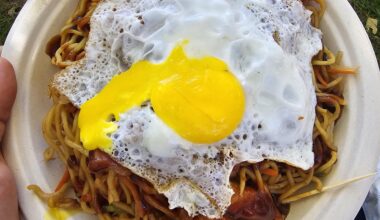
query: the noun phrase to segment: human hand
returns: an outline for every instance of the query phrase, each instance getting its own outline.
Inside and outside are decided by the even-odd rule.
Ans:
[[[16,80],[14,70],[11,64],[5,59],[0,57],[0,145],[4,136],[6,123],[10,116],[12,106],[15,99],[17,86],[16,85]],[[0,219],[15,220],[19,219],[18,214],[17,192],[16,188],[16,184],[12,173],[6,163],[1,152],[0,155]]]

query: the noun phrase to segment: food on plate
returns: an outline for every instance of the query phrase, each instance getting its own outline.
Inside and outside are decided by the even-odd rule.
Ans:
[[[81,0],[76,10],[60,34],[48,43],[47,51],[55,65],[64,69],[56,74],[49,88],[54,104],[43,122],[43,133],[49,146],[44,155],[47,161],[57,156],[65,163],[66,170],[54,193],[48,194],[35,185],[28,186],[52,207],[79,208],[102,219],[118,218],[171,219],[284,219],[289,211],[289,203],[311,195],[309,190],[322,190],[323,185],[319,177],[329,173],[337,159],[336,148],[333,142],[334,125],[340,116],[342,107],[346,104],[342,95],[342,74],[356,72],[340,66],[341,52],[336,56],[323,45],[319,22],[325,10],[325,1],[251,0],[225,1],[177,0],[117,0],[91,1]],[[70,188],[74,189],[76,197],[66,197],[65,192]]]

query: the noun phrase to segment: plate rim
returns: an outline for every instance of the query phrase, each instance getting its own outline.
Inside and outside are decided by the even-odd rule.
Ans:
[[[21,79],[24,77],[22,73],[29,66],[23,66],[21,62],[25,56],[22,51],[12,50],[19,47],[27,48],[26,43],[32,39],[24,38],[20,38],[19,32],[22,32],[25,27],[26,21],[31,22],[38,19],[41,16],[56,3],[54,0],[28,0],[21,11],[9,33],[3,49],[2,56],[10,60],[10,61],[15,67],[17,79]],[[20,188],[26,188],[25,182],[26,183],[25,177],[28,176],[26,169],[20,169],[23,163],[22,158],[17,157],[7,145],[21,146],[20,141],[18,139],[17,125],[20,119],[16,118],[20,113],[20,109],[16,109],[22,107],[26,97],[24,94],[18,94],[16,100],[11,119],[8,125],[8,131],[6,134],[4,141],[4,155],[7,161],[14,171],[17,181],[19,193],[20,193]],[[326,0],[328,5],[333,4],[341,6],[341,10],[346,14],[350,14],[347,22],[352,23],[352,26],[362,27],[357,30],[356,36],[363,46],[370,59],[367,63],[370,63],[370,67],[379,79],[380,73],[379,68],[373,48],[368,36],[356,13],[354,11],[350,4],[345,0]],[[22,210],[27,213],[34,210],[27,206],[25,201],[20,201]],[[75,4],[68,0],[56,4]],[[362,203],[364,202],[365,195],[356,199]],[[19,80],[18,85],[21,86],[30,86],[24,84],[26,83]],[[32,29],[28,29],[29,33],[26,31],[26,36],[30,35],[33,31]],[[338,14],[343,15],[343,12],[338,12]],[[31,198],[34,196],[28,196],[25,198]],[[356,213],[361,207],[357,207]],[[23,186],[19,186],[21,182]]]

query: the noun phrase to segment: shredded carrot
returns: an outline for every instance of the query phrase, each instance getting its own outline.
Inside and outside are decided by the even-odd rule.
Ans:
[[[90,17],[82,17],[84,18],[80,19],[76,22],[79,29],[83,29],[84,26],[89,23],[90,19]]]
[[[278,171],[277,171],[274,169],[266,168],[268,169],[263,169],[259,171],[263,174],[265,174],[271,176],[276,176],[278,175]]]
[[[68,170],[66,169],[62,177],[61,178],[61,179],[57,185],[55,189],[55,192],[59,191],[63,186],[63,185],[69,181],[70,177]]]
[[[81,201],[87,202],[91,202],[92,201],[92,197],[90,193],[88,193],[81,196]]]
[[[135,202],[135,216],[141,218],[139,217],[143,217],[145,213],[144,210],[141,197],[136,186],[132,182],[129,178],[130,177],[119,176],[119,177],[122,181],[122,182],[130,191]]]
[[[331,66],[333,67],[328,68],[328,73],[333,74],[356,74],[357,72],[357,68],[353,68],[341,67],[337,67]]]
[[[337,102],[341,105],[343,105],[343,106],[347,104],[344,99],[335,95],[325,94],[317,94],[317,99],[322,102],[326,102],[333,103]]]
[[[318,69],[320,68],[314,68],[315,75],[316,77],[322,85],[327,86],[328,84],[321,74],[320,70]]]

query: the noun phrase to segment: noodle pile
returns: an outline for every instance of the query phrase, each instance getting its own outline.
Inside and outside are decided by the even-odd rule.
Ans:
[[[67,98],[63,97],[55,91],[50,91],[54,103],[43,123],[43,133],[49,147],[44,151],[44,159],[50,160],[58,156],[65,165],[66,170],[55,191],[51,193],[45,193],[37,185],[31,185],[27,188],[33,191],[51,207],[70,209],[80,209],[88,213],[97,215],[99,219],[191,219],[183,209],[169,210],[166,198],[158,193],[147,181],[129,172],[123,175],[111,168],[101,170],[97,172],[91,172],[88,165],[89,152],[82,147],[79,136],[79,129],[77,125],[79,110],[72,105]],[[320,178],[328,174],[337,160],[337,149],[334,143],[334,126],[339,118],[346,103],[342,95],[342,84],[345,74],[354,74],[356,70],[340,66],[342,52],[335,55],[325,46],[312,61],[314,72],[313,78],[317,96],[316,119],[313,134],[315,161],[314,167],[307,171],[279,162],[268,160],[255,164],[244,163],[235,167],[231,177],[231,183],[238,186],[241,195],[245,193],[246,187],[262,190],[266,189],[270,192],[276,205],[282,214],[282,218],[285,218],[289,210],[289,203],[320,193],[324,187]],[[51,55],[53,64],[61,68],[67,67],[84,56],[84,49],[89,33],[89,23],[91,15],[100,0],[80,0],[76,10],[63,28],[60,35],[55,40],[58,44]],[[312,24],[318,28],[326,7],[325,0],[303,0],[304,5],[313,12],[312,17]],[[74,189],[76,197],[67,197],[68,189]]]
[[[84,49],[86,42],[87,42],[90,29],[90,25],[89,25],[91,16],[100,0],[80,0],[76,9],[69,19],[66,21],[65,26],[61,30],[61,34],[53,38],[51,43],[59,43],[59,47],[54,49],[51,53],[49,53],[52,57],[52,64],[53,64],[61,68],[64,68],[72,64],[85,56]]]

